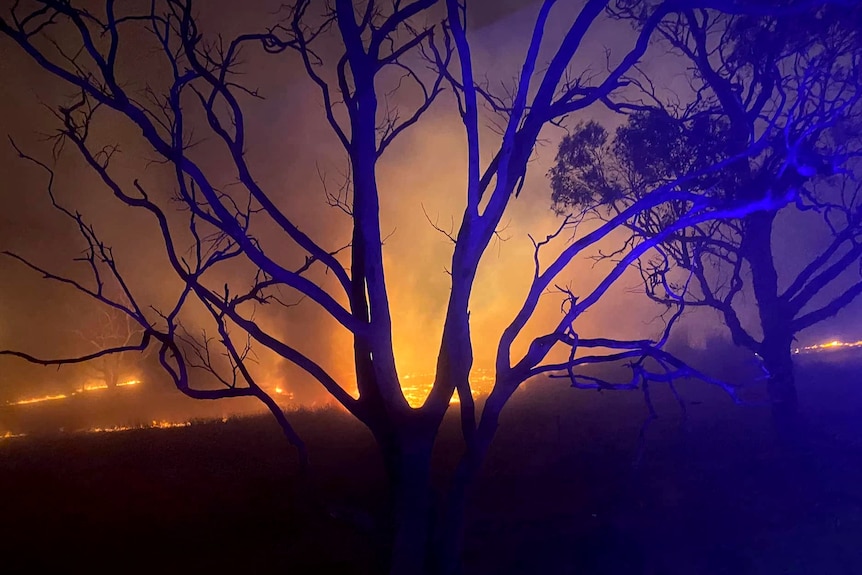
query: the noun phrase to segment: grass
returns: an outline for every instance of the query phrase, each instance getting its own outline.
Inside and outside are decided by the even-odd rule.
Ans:
[[[512,400],[471,505],[465,560],[470,574],[758,575],[787,574],[837,575],[862,573],[862,427],[858,420],[862,399],[859,364],[808,364],[800,367],[800,395],[810,430],[806,444],[789,450],[774,441],[766,409],[734,406],[719,394],[693,383],[683,392],[692,403],[685,423],[669,395],[656,398],[661,417],[649,429],[640,466],[632,466],[645,409],[637,393],[581,393],[557,383],[532,383]],[[293,420],[311,449],[314,497],[298,484],[293,453],[269,417],[247,417],[171,430],[146,429],[112,434],[46,435],[0,442],[0,541],[4,573],[29,573],[41,568],[97,572],[205,572],[376,573],[379,556],[375,528],[385,494],[382,468],[371,437],[359,424],[337,410],[295,412]],[[441,482],[457,456],[457,423],[447,420],[435,454]]]

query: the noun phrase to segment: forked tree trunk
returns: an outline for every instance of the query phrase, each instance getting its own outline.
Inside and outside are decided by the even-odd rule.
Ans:
[[[391,542],[389,571],[390,575],[460,575],[466,503],[476,473],[481,463],[482,455],[478,454],[462,464],[456,472],[442,508],[437,508],[430,477],[431,465],[431,442],[423,441],[400,443],[401,448],[390,445],[383,451],[390,483],[391,509],[389,532]]]
[[[499,425],[499,416],[504,406],[517,386],[501,385],[487,398],[483,411],[482,419],[456,469],[447,493],[447,497],[435,535],[435,549],[434,559],[435,575],[461,575],[463,566],[463,548],[466,523],[466,510],[468,502]]]

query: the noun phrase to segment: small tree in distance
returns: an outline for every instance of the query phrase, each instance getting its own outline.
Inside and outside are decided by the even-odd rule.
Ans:
[[[84,216],[56,199],[52,166],[19,149],[20,154],[45,172],[52,201],[82,233],[91,282],[61,276],[18,254],[6,254],[49,279],[66,283],[134,319],[144,330],[139,343],[111,347],[79,358],[43,359],[16,350],[2,352],[42,364],[74,363],[154,345],[161,365],[181,392],[196,399],[254,396],[266,405],[305,461],[305,448],[282,409],[258,382],[246,343],[264,347],[309,373],[336,401],[368,427],[378,443],[391,485],[391,574],[457,573],[465,502],[494,437],[503,408],[524,380],[547,373],[563,373],[576,387],[613,388],[613,384],[578,374],[584,363],[631,361],[633,380],[618,387],[647,389],[644,382],[697,373],[662,350],[667,330],[656,341],[582,337],[575,324],[633,264],[673,234],[713,220],[741,218],[753,210],[771,210],[796,197],[798,185],[729,200],[702,194],[696,184],[724,166],[707,160],[637,198],[599,226],[565,244],[565,239],[590,212],[566,218],[557,231],[535,244],[535,267],[525,271],[532,283],[497,345],[494,386],[479,412],[473,401],[469,377],[472,365],[470,301],[479,263],[522,184],[535,146],[542,130],[594,105],[615,105],[617,95],[659,25],[684,7],[776,13],[768,4],[713,0],[658,3],[616,65],[599,77],[592,71],[574,75],[570,64],[609,2],[589,0],[572,16],[549,0],[540,5],[526,53],[518,56],[520,74],[510,96],[499,98],[477,84],[463,4],[455,0],[292,2],[274,26],[229,40],[207,40],[186,0],[157,0],[142,11],[109,0],[99,12],[57,0],[17,4],[0,19],[0,32],[37,64],[78,94],[69,104],[57,107],[58,143],[76,151],[117,200],[149,216],[164,245],[166,262],[181,285],[172,306],[154,310],[126,280],[123,267]],[[445,88],[453,92],[464,130],[469,160],[453,243],[449,295],[433,384],[424,405],[413,409],[404,398],[396,368],[380,212],[379,169],[388,149],[440,99]],[[245,113],[259,95],[236,80],[241,50],[278,57],[295,56],[321,95],[324,118],[350,162],[348,194],[329,198],[348,215],[349,246],[330,246],[300,230],[301,213],[287,213],[279,199],[285,192],[258,179],[247,155]],[[624,248],[620,260],[585,294],[557,288],[562,304],[562,316],[518,354],[512,349],[546,292],[553,290],[570,263],[645,214],[684,201],[688,209],[654,236]],[[277,337],[255,318],[265,306],[286,312],[293,303],[281,298],[282,291],[294,294],[327,315],[351,335],[358,395],[307,354],[303,338]],[[124,185],[111,164],[118,148],[95,145],[91,130],[103,119],[129,123],[174,175],[179,212],[137,180]],[[434,523],[430,480],[431,453],[440,425],[457,390],[464,450]],[[117,65],[119,53],[140,48],[124,41],[143,31],[154,41],[169,82],[151,82]],[[220,388],[198,387],[191,369],[208,366],[197,352],[218,345],[229,358],[233,377],[219,376]],[[205,130],[240,182],[225,192],[193,145]],[[216,336],[193,345],[180,320],[193,305],[206,311]],[[546,64],[540,61],[546,27],[551,17],[572,22]],[[777,123],[735,152],[737,158],[760,154],[783,126]],[[485,107],[505,120],[491,151],[481,128]],[[410,111],[391,105],[391,91],[410,81],[418,97]],[[262,224],[278,230],[277,249],[255,233]],[[230,263],[239,271],[228,283],[214,271]],[[788,154],[781,162],[788,174],[801,169],[796,157]],[[315,281],[314,272],[324,269],[335,278],[334,286]],[[285,262],[283,245],[299,253],[295,266]],[[109,280],[122,295],[110,298],[102,286]],[[649,372],[649,358],[663,366],[661,375]],[[73,47],[53,41],[54,33],[73,40]],[[816,130],[821,117],[804,119]],[[791,133],[790,146],[806,135]],[[557,246],[544,265],[546,251]]]
[[[792,358],[793,341],[798,333],[838,313],[862,293],[862,281],[844,273],[862,263],[862,206],[858,160],[862,154],[862,40],[858,26],[862,13],[858,4],[855,8],[821,7],[783,18],[722,15],[689,9],[659,25],[657,37],[688,64],[691,93],[678,96],[682,104],[664,105],[652,84],[635,80],[643,98],[623,106],[631,114],[610,140],[606,130],[594,122],[580,125],[560,145],[557,162],[550,173],[555,209],[596,207],[602,217],[611,218],[653,190],[705,166],[723,163],[724,167],[688,185],[690,191],[735,202],[798,188],[796,201],[755,211],[739,219],[718,219],[666,235],[665,230],[687,214],[689,201],[670,202],[627,222],[630,246],[665,235],[660,248],[638,263],[646,294],[653,300],[672,307],[708,307],[719,311],[734,342],[762,358],[775,422],[781,434],[795,431],[798,410]],[[775,217],[790,210],[819,215],[831,240],[822,251],[797,270],[785,271],[778,261],[782,237]],[[741,313],[741,300],[750,291],[759,311],[757,325],[748,325]],[[751,146],[764,131],[774,130],[757,153],[750,153]],[[618,16],[642,21],[643,15],[621,10]],[[672,285],[689,281],[683,297]],[[799,169],[785,169],[792,157]]]
[[[113,308],[105,307],[90,315],[90,321],[85,322],[85,327],[74,330],[79,340],[85,341],[95,354],[105,349],[132,346],[141,339],[143,328],[131,317]],[[134,374],[136,367],[130,358],[134,355],[140,362],[142,358],[140,353],[132,354],[117,353],[100,356],[87,364],[97,380],[101,382],[109,389],[116,389],[124,377],[128,377]]]

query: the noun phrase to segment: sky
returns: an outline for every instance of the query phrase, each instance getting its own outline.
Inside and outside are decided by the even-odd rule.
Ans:
[[[462,210],[466,153],[462,126],[447,95],[384,156],[379,173],[385,247],[398,367],[401,373],[428,373],[434,366],[448,290],[447,268],[452,245],[429,225],[425,213],[444,226]],[[256,86],[266,100],[249,102],[246,118],[249,136],[248,156],[256,178],[289,213],[298,215],[303,230],[335,250],[349,241],[348,219],[325,204],[319,174],[336,183],[345,163],[326,127],[314,85],[304,76],[293,53],[276,57],[248,52],[245,84]],[[550,192],[545,175],[552,164],[562,130],[553,127],[544,134],[528,173],[524,190],[505,218],[504,241],[493,243],[481,265],[471,308],[477,367],[490,366],[501,330],[512,319],[532,276],[532,247],[526,234],[543,237],[560,223],[550,209]],[[118,203],[68,149],[56,163],[58,198],[90,217],[111,245],[141,300],[159,307],[168,305],[178,283],[169,274],[151,221]],[[93,317],[93,304],[65,287],[53,285],[4,257],[0,261],[0,346],[47,356],[90,351],[76,332]],[[47,202],[44,174],[18,159],[4,139],[0,144],[0,249],[19,252],[54,270],[73,274],[80,243],[73,228]],[[0,131],[40,158],[50,159],[51,149],[40,134],[50,133],[55,121],[41,104],[62,101],[65,90],[26,59],[9,41],[0,38],[0,77],[16,79],[0,83]],[[508,80],[517,73],[517,59],[522,58],[537,5],[528,0],[471,3],[470,16],[475,64],[494,81]],[[343,379],[352,374],[350,341],[346,333],[310,305],[302,304],[286,315],[260,313],[261,321],[282,338],[295,343]],[[653,337],[662,329],[657,310],[635,291],[639,280],[629,276],[616,285],[602,303],[578,321],[584,336]],[[115,117],[101,124],[94,137],[106,143],[119,141],[121,152],[113,165],[126,185],[138,177],[156,197],[167,199],[173,182],[128,124]],[[70,383],[60,373],[0,357],[0,400]],[[248,10],[248,4],[223,1],[201,9],[201,30],[229,34],[260,27],[268,5],[260,2],[260,11]],[[632,40],[631,32],[617,24],[602,21],[590,35],[576,66],[604,64],[604,48],[618,52]],[[832,339],[862,339],[858,303],[834,320],[812,329],[803,343]],[[283,361],[261,352],[259,369],[269,383],[292,386],[315,398],[311,385]],[[781,225],[810,232],[787,235],[785,265],[790,269],[819,242],[812,225],[794,220]],[[684,328],[689,345],[701,346],[724,333],[713,315],[708,314],[689,317]],[[203,142],[195,152],[220,184],[228,187],[233,177],[210,142]],[[146,56],[132,51],[121,55],[121,68],[132,83],[145,74],[159,75]],[[601,277],[590,261],[579,261],[565,277],[579,293]],[[531,325],[535,331],[558,318],[559,301],[547,297]],[[282,246],[273,232],[264,228],[259,231],[265,246],[287,262],[300,257]],[[585,116],[613,127],[620,119],[608,110],[592,107]],[[561,18],[551,21],[546,43],[552,45],[568,22]],[[233,281],[243,270],[225,269],[225,281]],[[332,278],[319,277],[330,288]]]

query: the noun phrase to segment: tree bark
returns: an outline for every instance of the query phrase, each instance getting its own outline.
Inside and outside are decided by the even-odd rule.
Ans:
[[[483,454],[469,449],[459,465],[452,480],[434,535],[433,566],[435,575],[460,575],[462,571],[462,564],[467,500],[483,459]]]
[[[776,431],[781,439],[793,439],[798,431],[799,417],[797,393],[796,389],[790,337],[786,337],[776,340],[764,339],[762,350],[763,361],[769,375],[767,389],[771,406],[773,421]]]
[[[432,521],[434,510],[430,476],[432,440],[415,438],[403,439],[380,441],[390,485],[390,519],[388,529],[391,543],[389,563],[389,575],[427,575],[431,573],[431,561]]]
[[[464,456],[457,469],[447,492],[446,500],[441,508],[437,507],[431,483],[431,451],[433,440],[417,439],[381,443],[384,448],[384,458],[390,483],[391,501],[389,532],[391,544],[389,570],[390,575],[457,575],[461,573],[466,504],[490,442],[480,436]]]
[[[763,339],[758,351],[768,372],[768,384],[767,388],[772,410],[773,423],[780,440],[795,440],[798,424],[798,404],[793,370],[792,351],[793,332],[790,326],[793,314],[779,294],[778,278],[772,246],[772,234],[776,212],[759,211],[749,215],[745,221],[744,253],[751,267],[753,289],[758,308]]]
[[[518,384],[500,384],[499,382],[486,400],[480,423],[457,467],[448,490],[445,506],[435,533],[434,548],[434,563],[435,575],[461,575],[463,567],[463,550],[467,502],[474,487],[499,425],[499,415]]]

